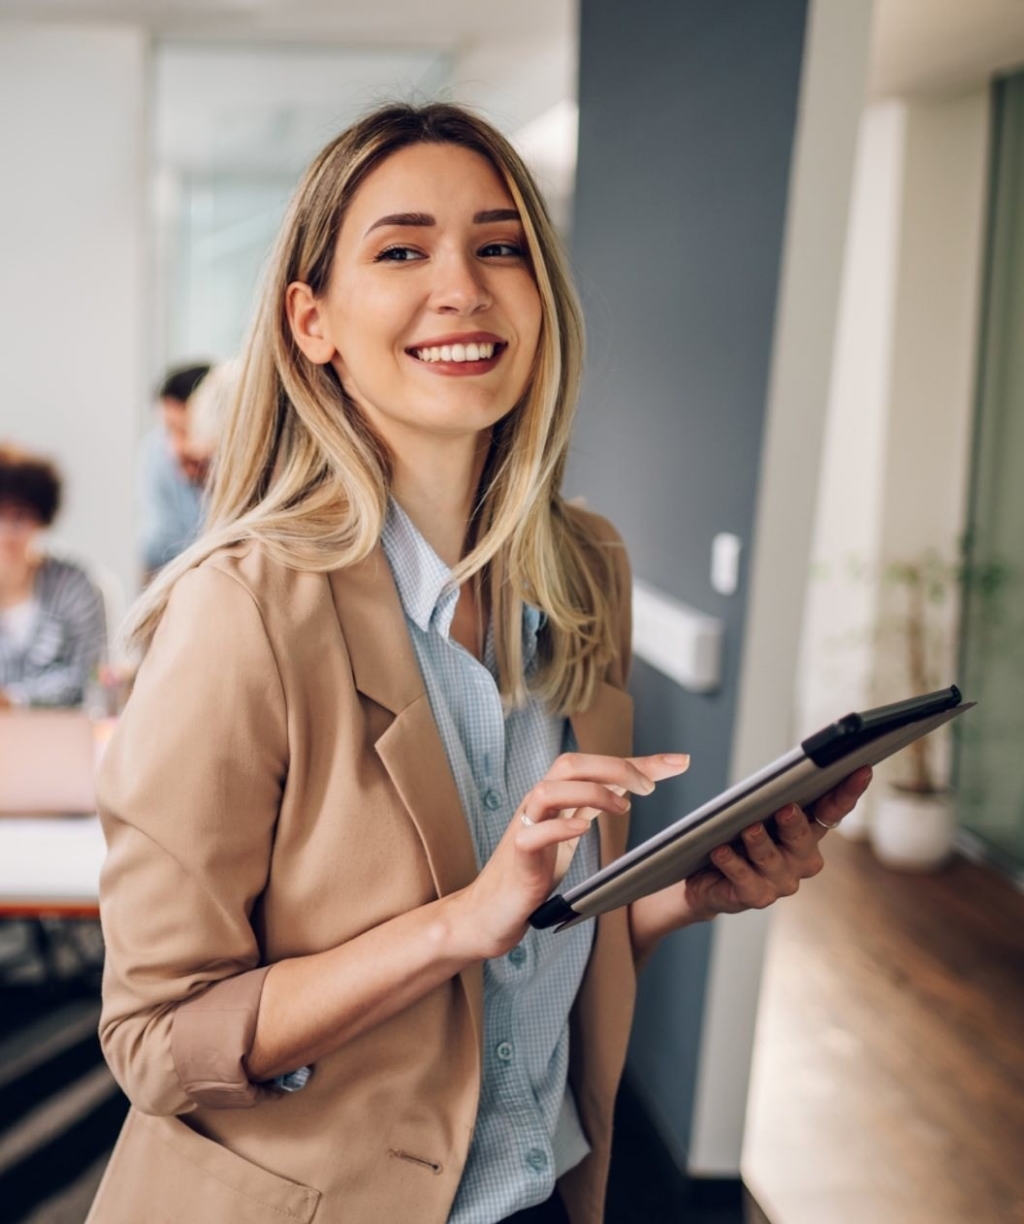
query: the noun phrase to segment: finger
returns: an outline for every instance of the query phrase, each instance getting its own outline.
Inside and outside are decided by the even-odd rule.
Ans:
[[[513,844],[520,853],[531,856],[540,854],[561,843],[577,839],[587,832],[590,823],[576,816],[562,820],[549,820],[530,827],[522,826],[513,834]]]
[[[689,754],[664,753],[640,757],[627,758],[627,761],[653,782],[658,782],[685,772],[689,768],[690,762]]]
[[[785,861],[777,846],[768,833],[763,823],[758,823],[742,831],[741,837],[747,857],[753,866],[764,875],[771,877],[782,876],[787,870]]]
[[[797,804],[790,804],[776,813],[773,818],[779,832],[780,844],[787,851],[799,857],[807,856],[816,851],[817,841],[812,830],[816,827],[812,823],[811,819]]]
[[[702,869],[686,880],[688,899],[695,911],[711,918],[720,913],[737,913],[745,907],[737,896],[734,884],[713,865]]]
[[[726,879],[733,885],[737,899],[743,904],[751,908],[764,908],[775,898],[770,886],[742,856],[738,854],[729,846],[722,846],[713,851],[711,857],[714,864]]]
[[[814,819],[821,823],[812,831],[820,839],[828,830],[820,826],[835,826],[852,810],[871,781],[872,771],[869,766],[864,766],[856,771],[813,805],[812,812]]]
[[[639,795],[650,794],[654,788],[654,782],[686,768],[689,758],[676,758],[684,763],[670,766],[660,758],[625,758],[576,752],[564,754],[558,757],[546,777],[558,780],[579,780],[597,782]],[[640,763],[645,761],[662,762],[645,770]]]
[[[587,807],[614,814],[623,814],[631,808],[629,800],[608,787],[593,782],[575,781],[559,781],[545,779],[532,788],[525,797],[519,809],[520,817],[525,816],[530,823],[536,824],[560,815],[564,812]]]

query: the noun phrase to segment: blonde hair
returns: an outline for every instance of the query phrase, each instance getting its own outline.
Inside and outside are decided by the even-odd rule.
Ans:
[[[293,568],[323,572],[356,564],[377,547],[387,508],[391,469],[386,449],[341,387],[332,365],[317,365],[300,353],[284,309],[287,285],[299,280],[319,296],[327,290],[338,233],[347,209],[366,176],[394,151],[417,143],[451,143],[478,152],[496,168],[520,214],[542,307],[542,323],[532,376],[520,402],[495,427],[470,531],[470,550],[453,573],[459,583],[477,575],[489,593],[501,692],[509,705],[522,704],[532,692],[560,714],[585,709],[616,650],[616,628],[612,623],[613,562],[579,516],[569,514],[560,492],[582,372],[583,329],[581,312],[561,248],[534,180],[509,142],[480,117],[458,106],[436,103],[420,107],[390,104],[357,121],[326,146],[310,166],[291,201],[268,268],[256,316],[239,365],[233,399],[227,411],[215,463],[205,534],[161,573],[135,607],[126,631],[138,652],[148,648],[176,580],[217,551],[245,540],[257,540],[270,556]],[[521,633],[524,600],[547,615],[540,641],[540,666],[525,685]]]
[[[219,443],[228,409],[233,401],[241,372],[238,360],[230,360],[214,365],[187,401],[187,422],[188,448],[193,455],[207,459],[213,456]]]

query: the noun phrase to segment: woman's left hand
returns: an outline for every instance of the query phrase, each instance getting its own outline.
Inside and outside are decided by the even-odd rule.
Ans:
[[[642,960],[661,936],[676,928],[712,919],[719,914],[733,914],[752,909],[764,909],[781,897],[796,894],[801,881],[817,874],[824,866],[819,844],[830,828],[836,826],[854,807],[872,779],[872,769],[863,766],[815,804],[810,815],[794,804],[782,809],[773,816],[778,833],[776,841],[761,822],[742,832],[743,854],[729,846],[721,846],[711,853],[712,864],[683,881],[632,904],[631,920],[636,959]]]

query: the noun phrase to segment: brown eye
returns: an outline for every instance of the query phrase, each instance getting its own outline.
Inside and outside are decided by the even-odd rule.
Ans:
[[[374,262],[412,262],[423,258],[422,254],[413,248],[406,246],[397,245],[386,248],[375,257]]]
[[[525,252],[519,244],[510,242],[494,242],[488,244],[479,251],[481,256],[522,258]]]

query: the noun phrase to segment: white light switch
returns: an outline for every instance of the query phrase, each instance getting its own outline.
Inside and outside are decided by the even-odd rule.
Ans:
[[[738,588],[739,562],[742,545],[740,540],[736,535],[722,532],[716,535],[712,542],[711,575],[711,586],[717,592],[724,595],[733,595]]]

